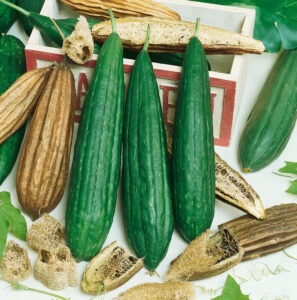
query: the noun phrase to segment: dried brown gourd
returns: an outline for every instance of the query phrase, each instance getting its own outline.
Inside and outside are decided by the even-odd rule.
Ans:
[[[34,220],[41,216],[43,213],[52,211],[58,204],[63,196],[69,169],[70,154],[74,124],[74,113],[76,97],[74,76],[65,59],[64,61],[55,66],[39,100],[29,124],[21,149],[17,168],[16,183],[16,188],[19,202],[25,212]]]
[[[125,48],[137,51],[141,50],[145,41],[147,26],[150,25],[150,41],[148,50],[151,52],[184,52],[187,45],[195,30],[195,22],[179,20],[174,20],[152,17],[128,17],[116,19],[117,31]],[[260,41],[239,33],[216,27],[207,26],[200,23],[199,28],[198,36],[205,50],[209,54],[235,54],[252,53],[261,54],[265,49],[264,44]],[[95,41],[103,43],[111,33],[111,25],[110,21],[105,21],[94,25],[92,28],[92,34]]]
[[[218,226],[219,231],[211,236],[209,231],[208,231],[199,236],[188,245],[184,252],[171,262],[167,275],[167,280],[197,280],[221,273],[229,269],[243,260],[248,260],[281,250],[297,242],[297,204],[293,203],[287,203],[274,206],[266,209],[266,218],[263,220],[259,220],[249,215],[242,216],[222,224]]]
[[[113,242],[100,251],[88,264],[85,269],[81,283],[81,287],[83,291],[89,294],[100,294],[114,289],[125,283],[143,267],[143,259],[139,259],[129,253],[123,248],[118,245],[117,242]]]
[[[162,18],[167,18],[177,20],[181,18],[178,13],[164,5],[152,0],[128,0],[130,1],[121,0],[59,0],[64,4],[81,13],[87,15],[98,17],[105,19],[109,19],[108,8],[112,10],[115,17],[136,16],[154,16]]]
[[[215,188],[216,197],[219,199],[231,204],[240,209],[259,219],[265,219],[265,210],[261,199],[257,192],[253,188],[242,176],[225,161],[215,152],[215,173],[216,177]],[[172,131],[168,130],[167,129],[166,133],[168,152],[171,156],[172,138]]]
[[[78,21],[75,26],[75,28],[71,35],[65,38],[63,41],[62,51],[71,59],[75,62],[79,64],[83,64],[91,59],[94,49],[94,44],[90,28],[88,22],[84,16],[79,16]]]
[[[17,243],[11,240],[7,243],[5,252],[2,258],[0,266],[2,279],[11,282],[21,281],[26,279],[31,276],[32,272],[31,263],[28,254],[27,250],[18,245]]]
[[[56,247],[60,243],[64,236],[64,229],[61,223],[57,220],[45,212],[40,218],[33,223],[27,231],[26,240],[28,244],[31,248],[35,250],[46,249],[51,249],[52,247]]]
[[[146,283],[135,286],[122,293],[114,299],[119,300],[178,300],[195,300],[195,291],[193,285],[189,283],[185,282],[175,282],[171,282],[157,283]]]
[[[71,254],[69,248],[61,244],[56,247],[49,250],[43,249],[39,250],[37,259],[34,265],[34,269],[33,271],[35,279],[39,280],[41,282],[50,289],[55,290],[60,290],[69,286],[73,287],[77,286],[78,282],[77,275],[78,277],[76,263]]]
[[[219,199],[223,200],[248,213],[259,219],[265,219],[265,210],[261,199],[257,192],[253,188],[238,172],[229,165],[217,154],[215,154],[216,183],[216,195]]]
[[[16,80],[0,97],[0,144],[13,134],[16,130],[20,128],[29,117],[34,109],[46,83],[52,71],[52,67],[46,67],[28,71]]]

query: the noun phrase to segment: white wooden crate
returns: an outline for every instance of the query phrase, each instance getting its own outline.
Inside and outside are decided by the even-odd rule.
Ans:
[[[229,146],[232,132],[236,119],[244,86],[246,69],[245,69],[246,55],[208,55],[208,60],[211,66],[210,76],[215,144],[219,146]],[[252,37],[255,19],[255,11],[251,9],[210,4],[198,2],[182,0],[159,0],[159,2],[177,11],[183,20],[195,21],[199,17],[202,24],[220,27]],[[178,66],[154,63],[154,68],[157,78],[163,110],[164,119],[167,130],[171,130],[173,123],[178,84],[181,68]],[[47,65],[53,61],[60,61],[63,55],[60,49],[52,45],[44,39],[38,30],[34,28],[26,46],[26,50],[27,68],[30,69]],[[72,68],[76,81],[77,96],[76,115],[76,121],[79,122],[79,116],[93,71],[97,55],[93,55],[92,60],[83,65],[72,64]],[[55,18],[76,17],[77,13],[56,0],[46,0],[41,13]],[[130,59],[124,59],[125,81],[129,81],[129,74],[132,68],[134,61]]]

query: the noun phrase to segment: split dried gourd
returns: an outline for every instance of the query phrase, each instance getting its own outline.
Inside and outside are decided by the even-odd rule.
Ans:
[[[208,277],[224,272],[240,262],[258,257],[284,249],[293,244],[297,243],[297,203],[288,203],[274,206],[266,209],[266,216],[264,220],[259,220],[249,215],[242,216],[219,225],[219,231],[212,235],[209,230],[199,236],[188,245],[184,252],[171,262],[167,275],[167,280],[196,280]]]
[[[143,266],[143,259],[139,259],[129,253],[123,248],[118,245],[117,242],[113,242],[98,253],[88,264],[83,274],[83,277],[81,283],[81,287],[83,291],[89,294],[100,294],[114,289],[120,286],[126,282],[140,270]]]

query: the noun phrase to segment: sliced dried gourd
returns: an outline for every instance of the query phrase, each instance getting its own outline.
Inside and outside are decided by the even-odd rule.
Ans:
[[[266,216],[264,220],[257,219],[247,214],[224,223],[218,226],[218,232],[211,236],[209,231],[205,232],[190,243],[183,253],[171,262],[167,275],[167,280],[197,280],[221,273],[229,269],[240,262],[258,257],[284,249],[293,244],[297,243],[297,204],[293,203],[287,203],[274,206],[266,209]]]
[[[32,224],[28,230],[26,238],[28,245],[34,250],[45,249],[49,249],[53,247],[56,247],[58,243],[60,243],[64,235],[64,229],[61,223],[53,217],[46,213],[44,213],[41,217]]]
[[[238,264],[242,259],[244,252],[243,248],[238,246],[235,240],[226,236],[222,237],[219,233],[212,235],[210,230],[207,230],[191,242],[187,247],[184,252],[171,262],[169,270],[166,275],[167,280],[192,280],[201,279],[216,275]]]
[[[13,241],[12,240],[7,243],[5,252],[0,265],[2,279],[11,282],[19,281],[27,279],[32,273],[31,265],[27,250],[23,248]]]
[[[139,259],[129,253],[123,248],[118,245],[117,242],[113,242],[99,252],[88,264],[83,274],[83,277],[81,283],[81,287],[83,291],[89,294],[100,294],[110,290],[112,290],[125,283],[143,267],[143,259]]]
[[[34,269],[33,271],[35,279],[39,280],[41,282],[50,289],[55,290],[59,290],[69,286],[75,287],[78,283],[77,276],[77,268],[76,263],[71,254],[69,248],[63,245],[58,245],[58,246],[49,250],[41,249],[39,251],[37,259],[34,265]]]

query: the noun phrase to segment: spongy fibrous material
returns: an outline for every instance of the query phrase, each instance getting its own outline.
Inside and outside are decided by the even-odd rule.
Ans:
[[[8,241],[5,252],[3,256],[0,264],[1,270],[1,275],[2,279],[11,282],[21,281],[27,279],[32,273],[31,265],[27,250],[23,248],[13,241]]]

